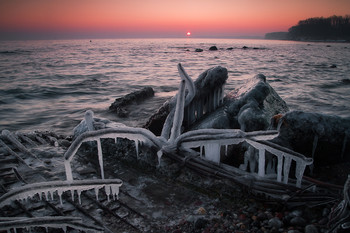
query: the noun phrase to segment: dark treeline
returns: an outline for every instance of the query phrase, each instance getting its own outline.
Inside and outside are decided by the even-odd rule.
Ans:
[[[304,20],[299,21],[297,25],[290,28],[289,29],[288,33],[285,34],[283,39],[295,40],[343,40],[350,41],[350,14],[345,16],[332,16],[327,18],[319,17],[311,18]],[[269,33],[265,35],[267,39],[282,39],[275,36],[279,34]],[[276,38],[270,38],[274,36]]]

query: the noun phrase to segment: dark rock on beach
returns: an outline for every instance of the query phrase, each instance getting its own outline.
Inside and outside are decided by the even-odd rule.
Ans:
[[[215,51],[219,49],[215,46],[212,46],[208,49],[211,51]]]
[[[215,90],[218,92],[225,83],[228,77],[227,69],[219,66],[207,70],[200,75],[194,83],[196,90],[196,94],[193,99],[193,105],[200,106],[207,104],[208,106],[209,99],[209,95],[212,95]],[[144,126],[155,134],[160,135],[164,123],[167,116],[172,109],[175,108],[176,100],[175,96],[172,99],[163,104],[163,106],[152,116],[150,118]],[[185,111],[184,125],[188,126],[192,123],[189,123],[189,112],[188,107]],[[197,111],[197,120],[204,115],[199,113],[201,112],[203,113],[204,109],[201,109],[201,111]],[[213,110],[210,106],[205,108],[206,113],[213,111]]]
[[[227,105],[226,112],[232,128],[239,128],[244,131],[249,131],[266,130],[269,126],[270,119],[275,115],[288,112],[288,107],[285,102],[274,90],[268,83],[265,76],[261,74],[259,74],[248,80],[246,84],[240,88],[231,91],[226,97]]]
[[[194,50],[196,51],[194,52],[203,52],[203,49],[198,48]]]
[[[341,117],[316,113],[308,113],[300,111],[292,111],[284,115],[279,121],[280,126],[279,135],[274,141],[277,143],[290,148],[295,151],[310,157],[314,157],[314,166],[323,165],[328,165],[346,162],[350,162],[350,118],[341,118]]]
[[[144,87],[143,89],[133,92],[115,100],[111,105],[108,110],[115,112],[120,117],[126,117],[128,114],[126,108],[128,105],[144,101],[146,99],[154,96],[154,91],[152,87]]]

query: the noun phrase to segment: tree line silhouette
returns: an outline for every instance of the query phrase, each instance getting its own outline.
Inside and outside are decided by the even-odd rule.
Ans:
[[[350,15],[342,16],[334,16],[336,15],[327,18],[321,17],[308,18],[308,19],[299,21],[297,25],[293,26],[289,29],[287,33],[280,32],[268,33],[266,34],[265,38],[270,39],[278,39],[301,40],[343,40],[350,41]]]

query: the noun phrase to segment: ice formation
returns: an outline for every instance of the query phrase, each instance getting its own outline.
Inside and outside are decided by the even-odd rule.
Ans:
[[[198,148],[200,157],[206,160],[219,164],[221,160],[221,147],[224,147],[226,154],[227,146],[246,142],[259,153],[250,155],[253,152],[248,152],[246,161],[242,167],[246,171],[249,164],[250,172],[254,174],[257,168],[257,176],[263,178],[267,175],[276,174],[276,180],[287,184],[289,180],[289,173],[292,162],[295,163],[296,169],[295,174],[297,187],[301,187],[301,182],[305,167],[312,164],[313,160],[302,155],[275,144],[266,142],[266,140],[274,138],[278,135],[278,131],[267,131],[245,132],[235,129],[201,129],[191,131],[181,134],[181,127],[183,123],[185,110],[187,107],[187,120],[192,121],[192,118],[201,114],[207,111],[211,111],[218,107],[222,101],[223,90],[221,89],[222,85],[218,85],[219,89],[210,90],[206,104],[196,102],[194,98],[195,94],[193,81],[187,74],[180,63],[178,69],[182,79],[177,97],[175,109],[169,113],[168,117],[164,125],[161,137],[157,137],[151,132],[145,129],[141,128],[120,127],[86,132],[79,136],[72,144],[65,154],[65,163],[67,175],[67,180],[73,180],[70,163],[74,155],[82,143],[88,141],[97,141],[99,162],[101,169],[101,177],[104,178],[101,138],[127,138],[135,142],[137,157],[139,152],[138,143],[139,140],[144,141],[156,147],[159,150],[157,154],[159,163],[164,151],[165,153],[176,153],[177,149],[185,150],[196,153],[194,149]],[[273,155],[266,158],[265,151]],[[202,110],[198,109],[196,105],[203,106]]]
[[[82,219],[76,217],[56,216],[52,217],[50,216],[48,217],[33,217],[29,218],[19,217],[0,217],[0,230],[5,230],[3,231],[11,232],[11,228],[16,233],[16,229],[20,229],[24,228],[31,232],[31,228],[38,227],[42,227],[47,229],[52,228],[62,229],[65,233],[67,230],[67,226],[77,230],[87,232],[104,232],[104,229],[96,226],[88,225],[82,223]]]
[[[14,145],[21,151],[26,154],[40,161],[37,157],[37,156],[30,152],[27,148],[23,146],[11,132],[7,130],[3,130],[2,133],[3,136],[7,138],[7,140],[8,140]]]
[[[106,138],[126,138],[135,142],[142,141],[151,145],[153,145],[159,148],[162,148],[163,142],[160,138],[157,138],[154,134],[147,130],[142,128],[120,127],[116,128],[109,128],[93,131],[89,131],[84,133],[77,137],[71,145],[66,152],[64,156],[65,161],[66,175],[67,180],[73,180],[72,172],[71,167],[71,162],[75,154],[82,144],[84,142],[97,141],[98,145],[98,152],[99,162],[101,170],[101,178],[104,179],[103,158],[103,154],[101,144],[101,139]]]
[[[74,199],[74,193],[77,192],[79,201],[81,203],[80,195],[82,191],[90,190],[94,189],[96,193],[96,198],[98,198],[98,192],[101,188],[105,188],[107,196],[111,195],[113,199],[118,196],[119,192],[119,188],[123,182],[119,179],[109,179],[103,180],[100,179],[96,180],[83,180],[61,181],[51,181],[29,184],[23,186],[12,190],[0,197],[0,207],[4,206],[15,200],[27,200],[28,198],[32,198],[37,194],[41,200],[44,193],[44,195],[46,200],[53,199],[56,192],[62,204],[62,193],[69,191],[72,193],[72,199]]]

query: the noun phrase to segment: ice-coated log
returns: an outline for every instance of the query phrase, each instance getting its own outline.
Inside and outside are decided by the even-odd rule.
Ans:
[[[117,128],[109,128],[93,131],[89,131],[82,134],[77,137],[70,146],[64,155],[67,180],[73,180],[72,172],[70,163],[74,156],[77,151],[80,147],[83,142],[94,141],[100,140],[102,138],[126,138],[133,141],[140,140],[150,144],[150,146],[154,146],[160,149],[164,145],[164,141],[157,137],[151,132],[145,129],[141,128],[121,127]],[[101,150],[101,154],[102,156],[102,148]]]
[[[271,153],[277,157],[277,177],[277,181],[280,181],[281,177],[280,178],[278,174],[281,170],[283,165],[283,172],[284,178],[283,182],[287,184],[288,182],[290,166],[293,159],[296,164],[296,173],[295,173],[297,181],[296,184],[297,187],[301,187],[301,183],[303,174],[306,166],[310,165],[314,162],[312,158],[308,158],[301,154],[294,152],[289,149],[267,141],[260,141],[258,142],[250,140],[246,140],[249,144],[258,149],[259,149],[259,170],[258,175],[263,177],[265,174],[265,155],[261,152],[262,157],[260,159],[260,151],[267,151]],[[283,161],[284,159],[284,163],[282,166]]]
[[[28,166],[26,162],[15,152],[9,147],[0,139],[0,145],[10,154],[14,156],[22,163]]]
[[[101,139],[97,139],[96,141],[97,141],[98,154],[98,158],[100,167],[101,174],[101,178],[104,179],[104,174],[103,159],[103,155],[101,143]]]
[[[177,137],[181,134],[181,127],[184,115],[185,97],[185,81],[183,80],[180,85],[176,106],[174,119],[170,137],[169,142],[173,143]]]
[[[25,146],[21,144],[11,132],[7,130],[2,130],[2,135],[8,140],[16,147],[21,151],[26,154],[40,161],[41,161],[38,157],[29,151]]]
[[[209,96],[212,95],[212,91],[217,88],[221,88],[226,81],[228,77],[227,73],[227,69],[218,66],[207,70],[201,74],[199,76],[195,82],[191,82],[193,81],[186,75],[182,75],[182,66],[179,66],[179,72],[181,77],[186,77],[182,79],[186,81],[186,87],[188,91],[185,102],[185,110],[186,114],[183,123],[183,127],[188,128],[195,118],[196,122],[206,114],[210,112],[208,110],[210,106],[209,101]],[[159,126],[165,122],[173,121],[170,115],[174,113],[175,104],[176,100],[176,96],[166,103],[159,109],[157,113],[150,118],[144,127],[149,129],[158,134],[159,127],[163,129],[161,134],[163,138],[168,139],[166,137],[170,130],[171,125],[167,122],[163,127]],[[191,83],[191,87],[187,86]],[[192,95],[193,97],[192,101],[191,101]]]
[[[196,94],[196,89],[193,81],[186,72],[182,66],[180,62],[178,65],[178,71],[182,80],[185,80],[186,86],[187,91],[188,89],[188,94],[187,94],[185,102],[185,106],[187,106],[192,100]]]
[[[95,232],[97,233],[105,231],[103,228],[96,226],[88,225],[83,223],[81,218],[61,216],[49,216],[47,217],[33,217],[29,218],[19,217],[21,218],[14,217],[0,218],[0,230],[11,232],[11,228],[15,233],[17,229],[27,228],[29,230],[34,227],[53,228],[62,229],[65,233],[67,226],[77,230],[87,232]]]
[[[74,191],[80,192],[92,189],[100,189],[104,187],[111,188],[113,192],[111,194],[118,197],[119,189],[123,182],[119,179],[107,179],[103,180],[84,180],[62,181],[51,181],[38,183],[28,184],[18,188],[12,190],[6,193],[0,197],[0,207],[4,206],[11,203],[11,201],[18,200],[25,200],[34,196],[38,194],[39,198],[43,192],[48,200],[48,195],[49,191],[52,195],[55,191],[59,197],[61,202],[61,196],[63,192],[70,191],[74,194]]]

